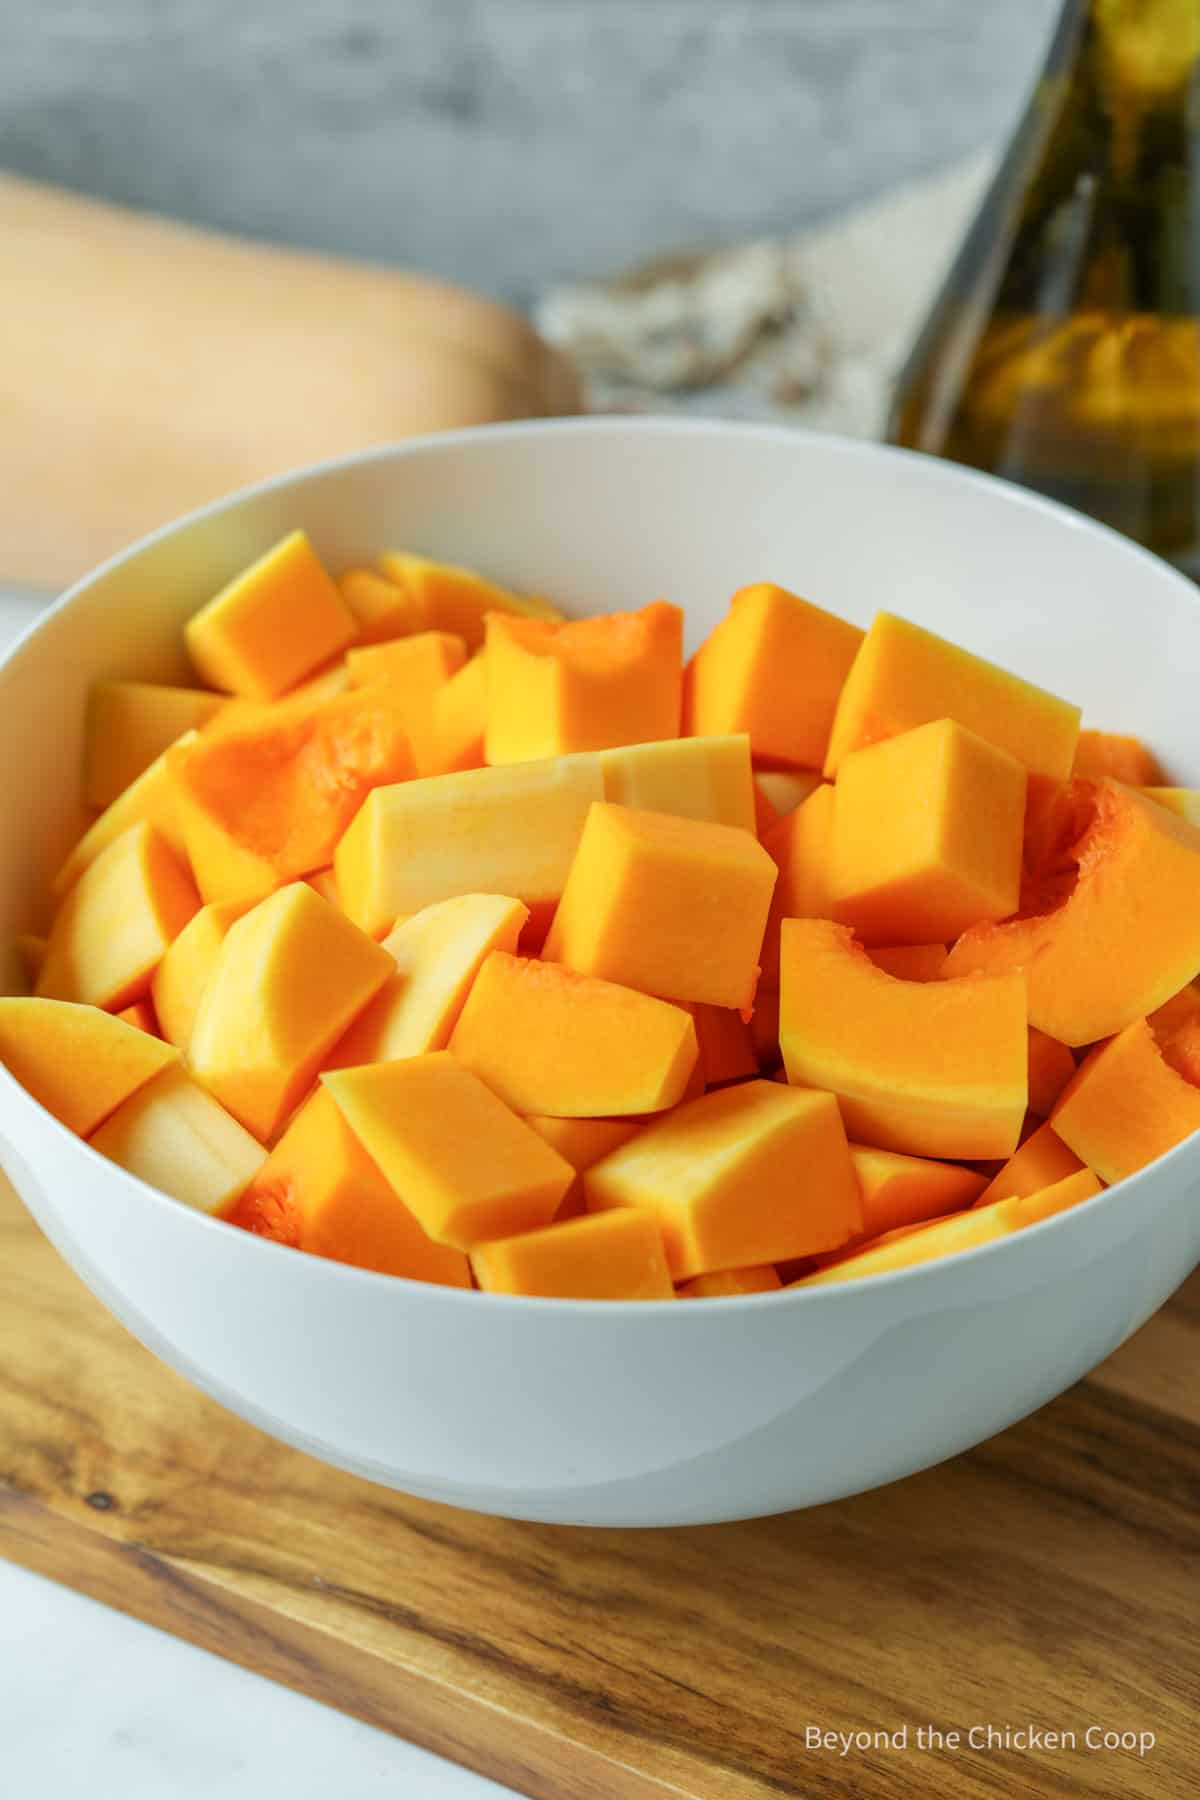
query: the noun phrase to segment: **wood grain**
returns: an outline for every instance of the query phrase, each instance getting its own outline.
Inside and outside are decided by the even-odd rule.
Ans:
[[[999,1796],[1183,1796],[1194,1779],[1200,1663],[1194,1624],[1200,1544],[1200,1422],[1195,1379],[1200,1343],[1200,1277],[1088,1381],[1018,1426],[942,1468],[853,1500],[750,1524],[649,1533],[567,1529],[489,1519],[394,1495],[280,1446],[202,1397],[143,1351],[79,1284],[0,1183],[0,1550],[18,1562],[503,1781],[538,1800],[761,1800],[765,1796]],[[1075,1731],[1074,1749],[915,1748],[917,1725],[960,1731],[989,1726]],[[910,1747],[838,1751],[806,1747],[805,1731],[895,1731],[907,1724]],[[1150,1752],[1087,1750],[1086,1727],[1154,1733]]]

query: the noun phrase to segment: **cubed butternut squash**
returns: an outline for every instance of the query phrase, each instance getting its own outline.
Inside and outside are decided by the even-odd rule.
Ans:
[[[429,777],[373,790],[343,837],[333,858],[339,890],[348,915],[372,936],[382,936],[399,920],[437,901],[468,893],[488,892],[508,895],[545,914],[561,895],[591,804],[603,794],[599,759],[593,754]]]
[[[303,531],[294,531],[245,570],[186,622],[185,636],[188,652],[201,679],[217,689],[257,701],[270,700],[289,690],[356,639],[357,623]]]
[[[412,748],[416,774],[437,773],[433,728],[435,697],[466,664],[464,639],[454,634],[429,630],[392,642],[351,649],[345,659],[351,687],[372,687],[375,692],[386,692],[394,718],[403,727]]]
[[[189,1059],[194,1075],[260,1140],[268,1143],[314,1081],[324,1056],[385,983],[396,965],[385,951],[301,881],[279,890],[228,927],[202,995],[190,1038]]]
[[[821,784],[793,813],[786,815],[763,838],[763,845],[777,866],[778,875],[764,936],[761,960],[763,982],[777,989],[779,981],[780,928],[784,918],[831,918],[833,904],[830,880],[833,829],[837,790],[833,785]]]
[[[85,1137],[132,1094],[179,1059],[177,1050],[122,1019],[88,1005],[32,997],[0,997],[0,1062],[43,1106],[71,1130]]]
[[[88,866],[65,897],[52,924],[37,989],[40,997],[83,1002],[116,1012],[149,993],[152,977],[168,947],[199,907],[199,898],[189,873],[153,826],[143,822],[131,826]]]
[[[387,1061],[444,1049],[481,966],[493,951],[515,951],[529,910],[520,902],[496,895],[472,894],[437,902],[401,922],[382,943],[396,966],[384,985],[327,1057],[328,1067],[345,1067]]]
[[[1079,735],[1080,709],[904,619],[882,611],[876,615],[841,690],[824,765],[826,775],[833,777],[851,752],[935,720],[948,717],[1013,756],[1030,770],[1060,782],[1070,775]]]
[[[476,654],[461,669],[435,690],[432,697],[427,751],[428,774],[452,773],[484,766],[484,734],[486,718],[486,662],[481,654]]]
[[[495,611],[488,616],[486,634],[487,689],[485,759],[491,765],[677,737],[680,723],[683,617],[679,608],[657,601],[639,611],[616,613],[563,623],[525,619]]]
[[[680,1285],[676,1291],[679,1298],[720,1298],[775,1291],[783,1286],[774,1266],[765,1264],[742,1269],[718,1271],[696,1277]]]
[[[846,755],[839,768],[830,849],[828,880],[834,918],[852,928],[865,945],[916,943],[953,938],[978,921],[1003,919],[1017,911],[1020,893],[1026,776],[1022,763],[949,718],[914,728]]]
[[[753,1003],[760,949],[777,871],[771,858],[750,833],[726,826],[598,802],[591,808],[543,953],[545,959],[668,999],[748,1009]]]
[[[177,858],[186,860],[187,850],[174,789],[170,777],[167,754],[163,752],[97,818],[74,846],[57,873],[52,885],[55,896],[64,894],[101,853],[137,823],[150,824]],[[183,733],[174,748],[182,750],[197,740],[197,732]]]
[[[385,552],[378,561],[383,574],[406,592],[424,620],[422,628],[451,632],[464,638],[470,651],[480,648],[484,642],[486,617],[495,611],[539,619],[561,619],[560,610],[539,597],[518,595],[492,582],[474,571],[409,553]]]
[[[453,1055],[445,1051],[368,1067],[327,1072],[321,1077],[356,1136],[432,1239],[464,1250],[548,1225],[575,1176],[572,1167]]]
[[[409,779],[416,772],[409,740],[387,684],[379,683],[310,707],[282,708],[258,725],[193,741],[167,752],[167,762],[188,855],[201,894],[207,902],[260,898],[298,877],[328,866],[348,825],[371,789]]]
[[[864,1235],[874,1237],[900,1227],[938,1218],[970,1206],[980,1196],[987,1184],[985,1176],[963,1166],[852,1143],[850,1153],[862,1199]]]
[[[1030,1023],[1068,1046],[1079,1047],[1112,1035],[1143,1018],[1200,973],[1200,831],[1130,788],[1108,780],[1079,787],[1091,821],[1070,853],[1077,872],[1065,898],[1056,887],[1048,909],[1001,923],[982,923],[967,930],[952,949],[946,967],[947,976],[1020,969],[1028,974]]]
[[[136,1177],[195,1209],[215,1215],[229,1208],[266,1160],[267,1151],[206,1091],[179,1068],[170,1068],[134,1093],[89,1138],[92,1147]]]
[[[482,962],[449,1042],[453,1053],[517,1111],[574,1118],[634,1116],[659,1112],[679,1102],[698,1058],[696,1029],[689,1011],[608,980],[586,977],[556,964],[494,951]]]
[[[818,770],[784,770],[757,769],[754,774],[754,784],[760,796],[765,799],[777,819],[787,816],[806,800],[821,782],[822,778]]]
[[[1090,1053],[1060,1096],[1051,1117],[1052,1129],[1083,1163],[1109,1184],[1132,1175],[1200,1129],[1200,1089],[1168,1064],[1147,1021],[1140,1019]]]
[[[791,1083],[828,1089],[839,1096],[848,1130],[857,1141],[923,1156],[974,1159],[1008,1157],[1015,1150],[1026,1108],[1028,1056],[1024,975],[1016,972],[990,978],[917,982],[897,980],[874,965],[847,927],[825,921],[792,919],[782,923],[780,1044]]]
[[[1109,777],[1130,785],[1141,787],[1161,786],[1167,778],[1157,758],[1138,737],[1085,728],[1080,732],[1072,772],[1075,777],[1094,779]]]
[[[985,1206],[1002,1199],[1027,1196],[1053,1185],[1082,1169],[1084,1165],[1057,1134],[1052,1125],[1044,1122],[1031,1133],[985,1187],[974,1204]]]
[[[163,1036],[181,1051],[188,1051],[199,1005],[229,927],[255,904],[251,901],[239,900],[201,906],[171,943],[153,975],[151,994]]]
[[[769,581],[743,588],[733,597],[728,615],[714,629],[689,664],[685,684],[684,730],[691,735],[748,732],[755,756],[817,770],[823,763],[838,697],[863,639],[861,630]]]
[[[361,644],[379,643],[406,637],[426,629],[428,622],[418,597],[402,585],[371,569],[354,567],[338,577],[336,585],[357,626],[357,641]]]
[[[204,690],[131,681],[110,680],[92,683],[84,723],[83,804],[102,810],[109,806],[172,744],[186,732],[200,729],[228,704],[224,696]]]
[[[713,1271],[781,1261],[834,1248],[862,1231],[861,1201],[837,1102],[831,1094],[795,1089],[760,1080],[715,1090],[674,1110],[589,1169],[582,1178],[589,1212],[630,1206],[652,1212],[662,1231],[673,1280],[679,1282]]]
[[[650,1213],[625,1212],[577,1218],[527,1233],[481,1244],[472,1253],[471,1264],[478,1286],[486,1292],[578,1299],[629,1300],[673,1299],[674,1292],[658,1225]]]
[[[739,735],[678,738],[606,749],[599,754],[606,802],[755,831],[755,802],[748,736]]]
[[[383,1273],[461,1288],[470,1286],[470,1270],[464,1253],[432,1241],[363,1147],[326,1088],[318,1087],[300,1108],[268,1158],[225,1216],[234,1225],[306,1252]]]
[[[911,1228],[898,1230],[789,1284],[793,1287],[810,1287],[895,1272],[972,1249],[1010,1234],[1016,1223],[1005,1206],[992,1206]]]

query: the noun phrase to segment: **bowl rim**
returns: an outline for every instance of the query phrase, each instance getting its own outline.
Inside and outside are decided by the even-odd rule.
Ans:
[[[82,595],[157,544],[203,520],[216,519],[251,499],[282,493],[304,481],[364,466],[447,455],[477,445],[544,437],[714,437],[823,451],[851,462],[895,461],[922,466],[922,479],[981,490],[1020,508],[1046,514],[1066,528],[1106,539],[1118,554],[1141,564],[1200,608],[1200,591],[1172,565],[1119,532],[1055,500],[988,473],[904,447],[800,426],[693,416],[620,414],[512,421],[460,428],[388,442],[297,467],[226,493],[149,531],[83,574],[31,620],[0,656],[0,685],[27,646]],[[697,1316],[804,1301],[829,1304],[848,1293],[891,1289],[898,1283],[938,1281],[948,1266],[962,1266],[1067,1226],[1109,1204],[1115,1191],[1135,1191],[1170,1165],[1193,1163],[1200,1177],[1199,1133],[1177,1145],[1150,1164],[1063,1212],[979,1245],[908,1267],[807,1288],[800,1282],[756,1294],[706,1297],[703,1305],[678,1304],[677,1298],[633,1301],[497,1294],[424,1282],[311,1255],[243,1230],[241,1255],[306,1255],[310,1265],[324,1264],[329,1280],[415,1291],[449,1304],[579,1312],[601,1317]],[[108,1160],[55,1117],[0,1063],[0,1094],[37,1113],[71,1147],[98,1157],[112,1175],[131,1184],[155,1205],[173,1208],[203,1230],[234,1231],[225,1220],[187,1206]]]

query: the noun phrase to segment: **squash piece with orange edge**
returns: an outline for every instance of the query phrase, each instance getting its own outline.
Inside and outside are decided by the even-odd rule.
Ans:
[[[435,696],[466,666],[465,640],[454,634],[428,630],[396,641],[351,649],[344,658],[351,688],[371,687],[378,696],[386,693],[388,708],[404,730],[412,747],[415,772],[422,775],[437,772],[433,740]]]
[[[200,729],[229,704],[225,696],[206,690],[133,681],[107,680],[91,684],[85,718],[82,798],[86,805],[104,810],[166,750],[187,731]]]
[[[358,644],[369,644],[390,641],[409,636],[427,628],[427,618],[418,598],[406,588],[374,570],[359,567],[348,570],[337,578],[338,591],[356,621]]]
[[[454,1054],[518,1112],[581,1117],[637,1116],[663,1111],[679,1102],[698,1059],[696,1028],[688,1010],[610,981],[584,976],[554,964],[493,950],[481,964],[449,1042]]]
[[[1107,1184],[1133,1174],[1200,1130],[1200,1090],[1166,1061],[1149,1024],[1140,1019],[1090,1053],[1061,1095],[1050,1120],[1054,1130],[1067,1146]]]
[[[247,568],[188,620],[183,631],[188,651],[200,678],[215,688],[256,701],[271,700],[288,691],[355,640],[358,626],[303,530],[294,531]]]
[[[300,881],[278,891],[228,926],[194,1020],[188,1051],[192,1072],[261,1141],[268,1143],[314,1081],[326,1053],[385,983],[396,965],[385,951]]]
[[[1080,732],[1072,773],[1078,778],[1097,779],[1109,777],[1133,786],[1144,787],[1161,786],[1165,780],[1165,774],[1157,758],[1136,736],[1122,735],[1094,729],[1085,729]]]
[[[755,831],[756,817],[749,740],[743,733],[724,736],[676,738],[653,742],[611,747],[599,753],[605,800],[611,803],[652,812],[658,812]]]
[[[727,616],[719,622],[689,663],[685,678],[684,731],[692,735],[748,732],[755,757],[818,771],[823,763],[838,697],[864,637],[860,629],[771,582],[742,588],[733,596]]]
[[[776,1291],[783,1285],[775,1267],[769,1263],[745,1268],[712,1272],[695,1278],[679,1286],[676,1291],[679,1298],[722,1298]]]
[[[267,1152],[217,1100],[179,1068],[169,1068],[128,1098],[90,1137],[91,1146],[131,1174],[195,1209],[216,1215],[232,1204],[265,1161]]]
[[[484,766],[484,734],[486,722],[486,661],[478,652],[460,669],[434,691],[430,702],[429,734],[425,749],[428,774],[450,773]]]
[[[872,1238],[900,1227],[924,1222],[969,1207],[986,1187],[986,1177],[960,1165],[852,1143],[849,1148],[862,1199],[863,1233]]]
[[[1114,1035],[1152,1011],[1200,972],[1200,831],[1129,788],[1109,781],[1076,785],[1076,796],[1090,820],[1069,854],[1076,873],[1065,899],[1055,890],[1049,909],[1000,923],[981,923],[964,933],[949,954],[946,976],[1024,969],[1029,977],[1029,1023],[1072,1048]]]
[[[255,903],[246,899],[202,905],[169,946],[153,976],[151,995],[163,1036],[184,1053],[188,1048],[199,1006],[229,927]]]
[[[478,1286],[486,1292],[578,1299],[625,1300],[658,1300],[675,1298],[659,1228],[650,1213],[628,1211],[582,1217],[524,1234],[480,1244],[472,1253],[471,1264]]]
[[[148,994],[153,976],[167,949],[199,907],[199,898],[190,874],[153,827],[144,822],[131,826],[89,865],[63,900],[51,927],[36,991],[40,997],[88,1003],[116,1012]]]
[[[555,1117],[547,1115],[527,1114],[524,1121],[569,1163],[575,1172],[575,1178],[554,1215],[557,1220],[580,1216],[586,1211],[586,1203],[580,1176],[594,1164],[630,1140],[642,1127],[642,1120]]]
[[[524,1233],[549,1223],[574,1179],[573,1167],[448,1051],[383,1064],[328,1072],[321,1078],[350,1127],[430,1237],[465,1251],[494,1239]]]
[[[1085,1165],[1059,1137],[1050,1123],[1045,1122],[1037,1126],[992,1178],[974,1204],[982,1207],[1004,1198],[1027,1196],[1078,1172]]]
[[[782,925],[780,1039],[789,1081],[836,1093],[853,1139],[880,1147],[933,1157],[980,1159],[1009,1156],[1017,1144],[1027,1102],[1027,1042],[1024,977],[1020,974],[921,983],[897,980],[874,965],[848,928],[827,921],[788,919]]]
[[[871,961],[879,968],[899,979],[911,981],[931,981],[940,979],[944,971],[948,953],[945,944],[921,944],[868,947],[868,954]]]
[[[543,952],[544,959],[665,998],[749,1010],[757,984],[759,955],[776,875],[775,863],[751,833],[723,825],[597,802],[591,808]]]
[[[834,777],[849,753],[932,721],[949,718],[1021,761],[1030,771],[1060,782],[1070,775],[1079,734],[1080,709],[903,618],[882,611],[876,615],[841,690],[824,764],[825,775]]]
[[[189,860],[204,899],[210,902],[260,898],[298,877],[328,866],[345,831],[372,788],[409,779],[415,771],[409,738],[386,682],[311,706],[286,703],[256,726],[199,738],[166,754]]]
[[[177,1050],[129,1022],[88,1005],[31,997],[0,997],[0,1061],[35,1099],[72,1131],[86,1137],[133,1093],[179,1059]]]
[[[834,1248],[862,1232],[862,1206],[837,1103],[833,1096],[758,1080],[714,1090],[650,1123],[635,1138],[590,1168],[582,1178],[589,1212],[628,1207],[652,1212],[662,1230],[673,1278],[678,1282],[718,1270],[778,1262]]]
[[[485,656],[487,665],[486,762],[496,764],[672,738],[680,731],[683,618],[680,608],[657,601],[639,611],[614,613],[563,623],[523,619],[496,612],[488,617]]]
[[[186,859],[187,851],[174,788],[169,772],[168,751],[164,751],[113,800],[77,841],[56,874],[51,888],[56,896],[64,894],[97,857],[135,824],[144,823],[152,826],[172,852],[180,859]],[[182,734],[172,749],[182,750],[198,740],[199,733],[193,730]]]
[[[962,1252],[1005,1237],[1015,1229],[1017,1223],[1008,1209],[1015,1203],[1004,1203],[915,1226],[898,1228],[790,1283],[791,1288],[827,1285],[910,1268]]]
[[[412,553],[390,551],[380,555],[379,566],[385,576],[404,590],[423,621],[421,629],[451,632],[463,637],[472,652],[484,643],[486,616],[496,611],[528,618],[558,620],[563,616],[555,606],[540,597],[519,595],[498,585],[472,570],[441,562]]]
[[[226,1215],[230,1223],[257,1234],[322,1257],[389,1274],[462,1288],[471,1285],[466,1255],[430,1239],[350,1129],[328,1090],[319,1087],[302,1105],[266,1161]]]
[[[444,1049],[481,966],[492,951],[515,951],[529,911],[521,902],[495,895],[474,894],[435,903],[399,923],[381,945],[393,959],[395,971],[326,1058],[326,1067],[344,1067],[392,1060]]]

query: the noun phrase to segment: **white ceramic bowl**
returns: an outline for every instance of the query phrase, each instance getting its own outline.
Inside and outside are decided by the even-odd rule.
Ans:
[[[942,1263],[846,1286],[702,1303],[607,1304],[509,1299],[407,1283],[296,1254],[197,1214],[130,1178],[68,1133],[0,1069],[0,1160],[42,1227],[85,1281],[152,1350],[237,1414],[328,1461],[413,1494],[516,1517],[620,1526],[712,1521],[810,1505],[891,1480],[967,1448],[1051,1398],[1102,1359],[1163,1302],[1200,1257],[1200,1136],[1122,1186],[1022,1234]],[[717,620],[736,586],[773,578],[864,624],[880,605],[901,612],[1083,703],[1091,721],[1148,734],[1178,776],[1200,781],[1200,604],[1190,584],[1119,537],[1021,491],[918,456],[800,433],[731,425],[618,420],[525,425],[449,435],[299,473],[220,503],[152,536],[78,585],[0,665],[0,992],[17,988],[12,935],[44,920],[46,884],[78,823],[75,800],[84,698],[93,677],[181,675],[179,624],[234,572],[297,524],[337,568],[393,544],[480,566],[514,586],[553,594],[580,613],[636,606],[663,595],[687,608],[693,643]]]

